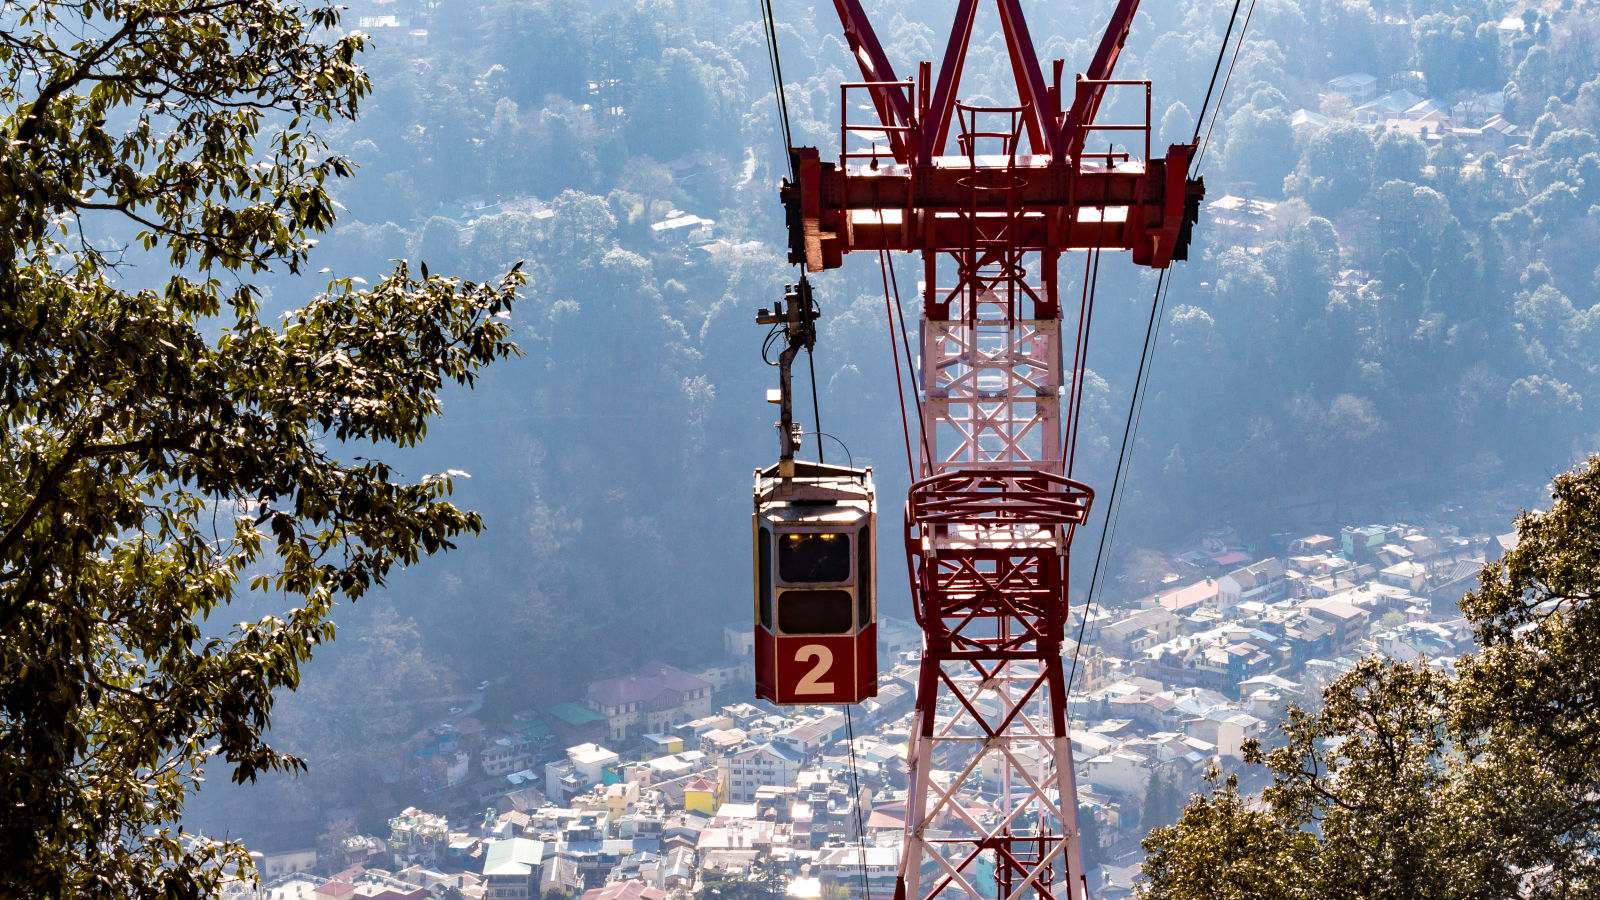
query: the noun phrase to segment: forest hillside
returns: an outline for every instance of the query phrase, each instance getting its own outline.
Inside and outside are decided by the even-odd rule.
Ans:
[[[317,794],[358,807],[377,777],[365,749],[414,731],[432,698],[456,696],[489,679],[488,704],[509,692],[563,699],[643,658],[697,659],[717,652],[723,623],[747,617],[749,472],[775,454],[755,310],[774,301],[797,271],[786,263],[778,183],[786,168],[757,5],[701,0],[581,3],[570,0],[352,0],[344,24],[372,35],[365,61],[375,87],[358,120],[329,134],[360,171],[339,189],[344,212],[309,267],[373,279],[399,257],[482,280],[522,259],[529,284],[512,320],[523,357],[505,362],[474,391],[451,394],[425,445],[399,461],[409,472],[464,470],[456,500],[485,514],[485,536],[338,615],[343,637],[318,655],[299,693],[282,701],[275,734],[312,761],[311,775],[266,787],[285,814]],[[1333,509],[1349,515],[1397,500],[1430,501],[1559,470],[1600,438],[1600,293],[1600,18],[1589,0],[1520,5],[1472,0],[1260,0],[1200,165],[1209,192],[1188,260],[1173,272],[1111,566],[1211,527],[1267,535]],[[823,314],[815,360],[822,425],[877,471],[887,511],[906,486],[880,273],[865,261],[815,279]],[[1188,140],[1229,14],[1227,5],[1178,0],[1142,10],[1117,73],[1153,81],[1159,141]],[[1109,483],[1156,276],[1109,258],[1100,273],[1081,476],[1093,485]],[[836,152],[840,82],[858,77],[828,4],[775,3],[794,140]],[[1041,57],[1086,65],[1109,4],[1023,2]],[[943,52],[948,4],[919,0],[872,10],[890,58],[902,73]],[[983,12],[963,87],[968,102],[1006,102],[1014,95],[1000,34]],[[898,546],[882,541],[884,612],[906,615]],[[298,304],[326,275],[267,281],[280,309]],[[1068,296],[1082,288],[1082,274],[1065,265]],[[902,259],[899,284],[915,285],[914,261]],[[203,791],[197,816],[227,796]]]

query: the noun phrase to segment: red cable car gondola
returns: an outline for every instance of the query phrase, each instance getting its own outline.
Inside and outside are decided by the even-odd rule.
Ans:
[[[829,464],[817,462],[795,460],[802,435],[792,416],[791,369],[796,353],[815,344],[818,309],[803,275],[799,283],[787,286],[783,302],[759,312],[757,322],[772,326],[766,346],[781,338],[784,345],[777,361],[781,386],[767,398],[780,406],[778,463],[755,472],[753,530],[756,696],[778,704],[855,703],[877,694],[875,579],[873,561],[876,508],[871,470]]]
[[[753,529],[755,572],[755,655],[757,696],[778,704],[855,703],[877,694],[875,575],[872,560],[876,510],[871,470],[794,461],[792,478],[782,477],[781,463],[755,473]]]

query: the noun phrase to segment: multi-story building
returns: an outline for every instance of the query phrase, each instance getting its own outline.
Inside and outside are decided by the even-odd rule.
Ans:
[[[1164,608],[1157,607],[1140,611],[1130,616],[1102,627],[1098,636],[1099,645],[1109,652],[1121,657],[1130,659],[1142,656],[1146,650],[1169,640],[1176,635],[1182,620]]]
[[[480,763],[486,775],[493,777],[503,776],[524,769],[534,761],[537,753],[537,744],[533,739],[525,735],[513,732],[494,739],[485,745],[480,757]]]
[[[728,801],[746,803],[754,801],[757,788],[764,786],[793,786],[804,759],[798,752],[784,745],[765,743],[726,755],[718,761],[719,780],[723,788],[722,794]]]
[[[1288,591],[1288,586],[1286,569],[1282,561],[1276,558],[1270,558],[1232,571],[1218,579],[1217,586],[1218,608],[1226,612],[1242,602],[1252,600],[1264,602],[1270,602],[1286,598]]]
[[[1330,646],[1335,649],[1344,647],[1357,636],[1370,617],[1367,611],[1335,596],[1326,598],[1307,600],[1301,604],[1301,608],[1309,615],[1319,619],[1333,626],[1333,632],[1330,638]]]
[[[821,878],[831,884],[847,886],[853,891],[864,876],[868,883],[868,890],[874,898],[894,895],[900,851],[898,846],[880,847],[851,844],[840,847],[827,847],[818,851],[815,867]]]
[[[772,738],[773,743],[785,745],[804,758],[815,755],[845,731],[846,717],[838,712],[831,712],[823,716],[807,719],[775,733]]]
[[[665,732],[679,724],[708,715],[711,711],[712,684],[660,661],[650,661],[633,675],[594,682],[589,685],[585,702],[588,708],[605,717],[608,741],[629,741],[649,732]]]
[[[414,807],[408,807],[389,821],[391,832],[389,843],[397,858],[404,860],[432,859],[447,846],[449,838],[448,822],[445,816],[426,813]]]
[[[485,900],[530,900],[539,896],[538,890],[545,849],[543,842],[521,838],[488,842],[485,846],[483,874],[485,882]]]

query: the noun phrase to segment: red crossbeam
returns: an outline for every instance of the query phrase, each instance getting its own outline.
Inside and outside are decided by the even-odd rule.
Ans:
[[[1084,522],[1094,493],[1087,485],[1054,473],[1034,471],[984,471],[961,470],[937,475],[918,482],[910,489],[909,516],[912,523],[923,528],[939,525],[1078,525]]]

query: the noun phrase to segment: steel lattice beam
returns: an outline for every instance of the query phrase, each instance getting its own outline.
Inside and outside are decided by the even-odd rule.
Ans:
[[[924,62],[913,79],[898,81],[858,0],[834,0],[844,31],[865,81],[841,86],[843,110],[851,110],[850,91],[864,92],[879,121],[855,124],[843,113],[839,161],[825,163],[815,148],[791,149],[796,181],[784,185],[792,261],[815,271],[837,267],[848,252],[896,250],[923,254],[920,379],[924,455],[906,506],[905,539],[916,614],[925,636],[908,759],[912,777],[896,900],[991,896],[999,900],[1083,900],[1085,896],[1062,658],[1067,618],[1068,552],[1074,528],[1086,520],[1093,492],[1068,476],[1066,435],[1072,434],[1083,369],[1084,354],[1075,347],[1072,368],[1064,367],[1063,335],[1085,333],[1084,321],[1068,332],[1056,286],[1061,253],[1077,250],[1128,250],[1134,263],[1163,269],[1184,255],[1204,185],[1187,177],[1194,146],[1173,144],[1160,159],[1151,157],[1149,82],[1113,80],[1113,69],[1131,27],[1138,0],[1120,0],[1088,72],[1063,96],[1060,60],[1045,79],[1017,0],[995,0],[1019,99],[1014,107],[978,108],[956,101],[979,0],[960,0],[938,75]],[[1106,124],[1098,120],[1108,94],[1124,89],[1143,101],[1143,122]]]

